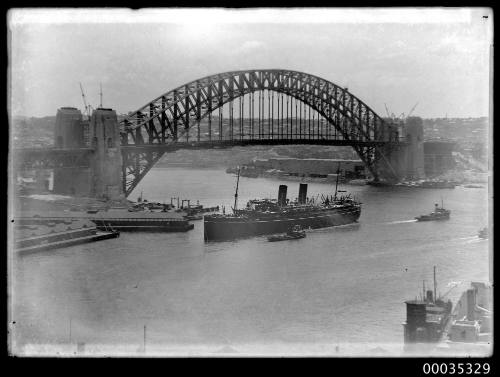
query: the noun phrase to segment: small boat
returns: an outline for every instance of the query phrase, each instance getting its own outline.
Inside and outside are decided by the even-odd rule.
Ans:
[[[187,220],[191,221],[198,220],[202,220],[203,218],[203,216],[201,215],[184,215],[186,216],[182,216]]]
[[[435,210],[431,213],[426,215],[422,215],[414,218],[418,221],[428,221],[445,220],[449,219],[451,211],[446,209],[444,209],[443,204],[439,209],[437,202],[435,205]]]
[[[488,228],[486,227],[482,229],[478,232],[478,237],[482,239],[488,239]]]
[[[303,238],[307,237],[305,231],[301,229],[300,225],[295,225],[291,230],[284,234],[276,235],[275,235],[268,237],[268,241],[273,242],[286,240],[290,240]]]

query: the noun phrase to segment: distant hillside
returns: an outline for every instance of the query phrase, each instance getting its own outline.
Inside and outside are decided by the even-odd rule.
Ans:
[[[200,150],[182,150],[172,153],[165,154],[155,167],[180,166],[187,166],[200,168],[207,167],[219,167],[221,168],[234,167],[245,164],[256,158],[290,157],[301,158],[328,158],[359,159],[355,152],[351,147],[335,147],[321,146],[302,145],[298,146],[279,146],[269,147],[263,146],[235,147],[230,149]]]
[[[10,126],[11,137],[15,148],[49,147],[53,145],[53,136],[55,121],[55,116],[49,116],[40,118],[30,117],[14,117]]]
[[[425,139],[439,139],[451,141],[456,143],[455,148],[455,152],[459,152],[467,159],[473,159],[478,161],[482,164],[486,164],[488,157],[488,143],[491,137],[489,129],[489,121],[487,117],[481,117],[479,118],[445,118],[423,119],[424,131],[424,135]]]

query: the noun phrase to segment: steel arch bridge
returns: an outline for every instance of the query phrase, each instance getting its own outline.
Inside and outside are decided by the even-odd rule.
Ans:
[[[275,144],[304,144],[347,145],[352,146],[375,178],[379,175],[376,166],[377,161],[399,144],[397,128],[380,117],[367,105],[344,88],[322,78],[302,72],[278,69],[262,69],[220,73],[195,80],[165,93],[133,112],[120,122],[123,163],[123,187],[125,195],[129,195],[144,176],[166,151],[184,148],[215,148],[239,145]],[[235,105],[239,116],[239,123],[234,116]]]

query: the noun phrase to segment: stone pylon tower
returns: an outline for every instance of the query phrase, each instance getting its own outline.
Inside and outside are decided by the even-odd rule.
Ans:
[[[56,121],[54,129],[54,148],[84,148],[84,129],[82,123],[83,120],[81,111],[73,107],[63,107],[57,110]]]
[[[94,110],[90,121],[89,132],[91,147],[95,150],[91,162],[91,172],[92,172],[90,193],[92,197],[115,200],[124,198],[122,183],[122,156],[121,152],[119,127],[115,110],[104,108],[99,108]]]
[[[425,178],[424,161],[424,142],[423,123],[421,118],[417,117],[411,117],[406,119],[405,123],[400,127],[397,138],[406,144],[387,150],[382,150],[383,156],[378,162],[378,168],[381,178],[394,179],[398,180],[403,179],[418,179]]]
[[[81,111],[73,107],[63,107],[57,110],[54,132],[54,147],[58,149],[69,149],[86,148],[84,137],[85,127]],[[90,167],[58,167],[54,169],[54,179],[53,192],[60,194],[82,196],[90,196],[90,183],[91,171]]]
[[[406,171],[406,178],[411,179],[420,179],[425,177],[424,160],[424,141],[423,122],[420,117],[410,117],[406,119],[404,128],[405,136],[408,145],[406,153],[407,164]]]
[[[99,108],[93,111],[90,121],[84,120],[79,109],[69,107],[65,107],[58,109],[54,133],[54,140],[55,148],[63,149],[94,148],[87,167],[63,167],[54,169],[54,193],[115,200],[124,198],[122,186],[122,160],[119,129],[116,113],[113,109]]]

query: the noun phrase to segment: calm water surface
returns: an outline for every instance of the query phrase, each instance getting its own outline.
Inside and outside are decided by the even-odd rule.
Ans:
[[[120,238],[18,257],[12,259],[13,339],[17,347],[36,344],[64,345],[81,343],[128,347],[134,352],[143,346],[146,325],[148,347],[167,353],[183,347],[205,346],[202,352],[213,352],[222,346],[237,350],[253,350],[276,344],[285,347],[300,347],[304,352],[320,344],[326,345],[322,352],[334,354],[336,345],[375,347],[383,345],[395,353],[402,348],[405,301],[421,293],[422,279],[432,285],[432,269],[435,264],[438,270],[438,291],[445,294],[453,282],[464,282],[446,296],[455,301],[471,280],[486,281],[489,277],[489,242],[477,238],[477,231],[488,224],[488,189],[457,188],[444,190],[372,187],[368,186],[340,186],[356,196],[363,204],[361,217],[355,225],[310,231],[305,239],[272,243],[261,237],[230,242],[203,243],[203,222],[195,221],[195,229],[185,233],[122,233]],[[170,198],[179,196],[207,206],[224,204],[228,210],[233,202],[235,177],[220,170],[169,169],[152,169],[130,197],[135,200],[141,193],[149,200],[170,202]],[[278,184],[288,184],[288,197],[296,198],[299,183],[265,179],[240,178],[239,205],[252,198],[277,197]],[[413,216],[429,212],[440,199],[453,212],[449,221],[416,223]],[[332,185],[311,183],[308,196],[334,193]]]

